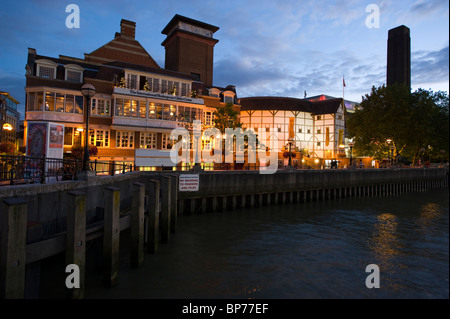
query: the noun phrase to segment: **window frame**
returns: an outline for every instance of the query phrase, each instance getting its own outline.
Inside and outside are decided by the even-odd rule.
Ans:
[[[127,149],[134,149],[135,143],[134,138],[135,136],[134,131],[116,131],[116,148]],[[126,146],[121,146],[123,145],[122,141],[124,141],[124,135],[127,134],[126,139]]]

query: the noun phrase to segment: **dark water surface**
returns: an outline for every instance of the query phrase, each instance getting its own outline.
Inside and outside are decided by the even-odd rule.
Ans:
[[[365,198],[351,198],[301,204],[290,204],[189,216],[180,216],[177,231],[168,244],[161,244],[156,255],[145,254],[144,264],[140,269],[130,268],[127,256],[121,257],[121,266],[118,285],[110,290],[101,286],[101,275],[97,275],[96,279],[87,279],[86,298],[279,298],[288,299],[311,298],[449,298],[449,198],[448,189],[444,189],[389,197]],[[380,288],[367,289],[366,284],[366,267],[369,263],[378,265],[380,272]]]

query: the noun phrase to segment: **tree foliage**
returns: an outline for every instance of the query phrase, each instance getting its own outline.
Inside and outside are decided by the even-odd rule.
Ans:
[[[418,156],[423,156],[423,149],[425,149],[429,158],[440,159],[444,153],[448,159],[449,143],[449,99],[446,92],[435,92],[419,89],[412,93],[409,88],[402,85],[382,86],[377,88],[373,87],[370,94],[365,95],[361,103],[347,121],[347,126],[350,136],[355,138],[354,155],[369,156],[379,159],[389,157],[389,146],[395,145],[395,155],[413,162]],[[392,140],[392,144],[388,145],[387,140]]]
[[[214,117],[214,126],[219,129],[222,134],[225,134],[225,129],[228,128],[233,129],[241,127],[241,124],[238,119],[239,112],[233,109],[233,104],[229,102],[223,106],[217,108],[213,113]]]

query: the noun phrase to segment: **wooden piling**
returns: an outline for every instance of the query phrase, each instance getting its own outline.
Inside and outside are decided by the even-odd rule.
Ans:
[[[144,184],[140,183],[133,183],[132,188],[132,209],[131,213],[130,236],[130,259],[131,265],[135,267],[139,267],[143,265],[144,256],[143,252],[144,250],[144,212],[145,188]]]
[[[105,210],[104,223],[103,246],[103,282],[106,287],[114,287],[118,282],[119,260],[120,225],[120,192],[119,188],[113,187],[107,187],[105,191]]]
[[[66,282],[67,292],[67,297],[71,299],[83,299],[85,290],[85,274],[86,252],[86,193],[79,191],[73,191],[68,193],[67,212],[66,246],[65,257],[66,266],[73,264],[77,266],[79,271],[78,276],[79,288],[75,287],[68,287]],[[69,277],[70,274],[66,275]]]
[[[147,185],[148,202],[148,210],[147,214],[148,218],[148,234],[147,238],[148,240],[147,249],[149,253],[155,254],[158,248],[159,242],[159,224],[160,206],[159,208],[160,200],[159,202],[160,194],[160,181],[154,179],[149,181]]]
[[[4,199],[2,205],[1,233],[0,260],[0,298],[5,299],[23,299],[25,290],[25,275],[26,253],[27,212],[27,204],[23,199],[17,198],[11,198],[9,199]]]
[[[170,238],[170,228],[171,206],[171,179],[164,175],[161,179],[161,193],[162,195],[160,223],[161,221],[161,243],[168,243]]]
[[[178,188],[178,176],[176,175],[171,175],[171,191],[170,218],[170,232],[172,233],[176,233],[177,225],[177,218],[178,212],[177,208]],[[203,207],[202,210],[203,212]]]

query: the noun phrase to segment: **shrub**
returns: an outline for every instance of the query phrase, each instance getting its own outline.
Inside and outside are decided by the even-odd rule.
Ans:
[[[16,150],[16,145],[10,142],[4,142],[0,143],[0,153],[7,153],[5,154],[9,155],[13,154]]]

